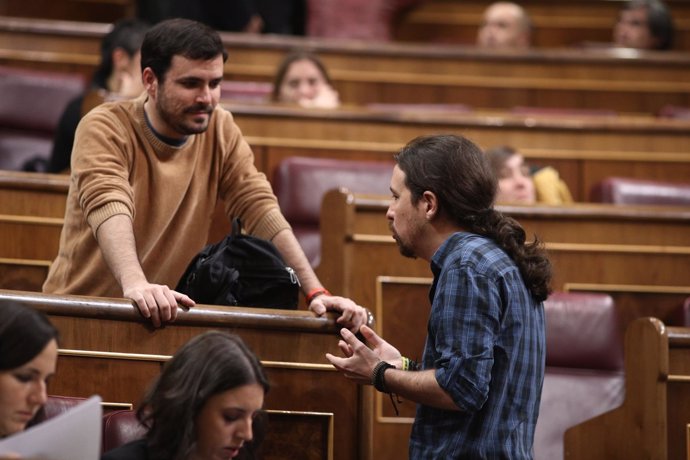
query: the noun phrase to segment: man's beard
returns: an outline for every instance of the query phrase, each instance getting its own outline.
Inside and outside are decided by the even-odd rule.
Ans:
[[[210,114],[214,108],[211,105],[199,104],[184,109],[182,113],[178,115],[174,114],[166,109],[166,100],[164,96],[158,99],[157,104],[157,108],[160,115],[164,122],[180,134],[185,135],[190,135],[203,133],[208,129],[210,118]],[[201,125],[197,124],[189,124],[185,122],[185,116],[189,113],[195,113],[200,111],[206,111],[209,117],[206,121],[206,123]]]
[[[414,259],[418,258],[414,251],[411,247],[401,242],[400,238],[393,232],[393,237],[395,240],[399,250],[400,254],[405,257]]]

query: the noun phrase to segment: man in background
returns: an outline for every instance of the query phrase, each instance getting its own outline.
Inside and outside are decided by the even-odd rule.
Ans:
[[[485,48],[524,49],[531,47],[531,20],[525,11],[520,5],[510,2],[497,2],[492,4],[485,10],[482,22],[479,28],[477,39],[477,46]]]
[[[616,46],[646,50],[668,50],[673,47],[674,27],[671,14],[667,6],[661,0],[630,0],[621,11],[613,32],[613,41]]]

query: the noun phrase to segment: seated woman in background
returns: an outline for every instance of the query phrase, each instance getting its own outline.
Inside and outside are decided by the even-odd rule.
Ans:
[[[498,179],[498,187],[496,198],[496,204],[523,204],[528,205],[538,203],[555,205],[574,202],[567,186],[560,178],[556,170],[551,167],[544,167],[532,173],[526,164],[523,156],[511,147],[504,146],[487,149],[486,154]]]
[[[55,373],[58,350],[57,338],[58,334],[57,329],[52,325],[44,314],[16,303],[11,302],[0,306],[0,439],[22,431],[47,401],[47,384],[51,376]]]
[[[112,30],[105,35],[101,43],[101,60],[95,72],[89,89],[83,94],[69,102],[62,114],[55,133],[52,151],[47,170],[48,172],[59,173],[68,170],[70,166],[70,161],[76,128],[82,117],[90,110],[104,101],[122,98],[132,98],[141,94],[144,89],[141,78],[140,51],[144,36],[149,27],[146,23],[133,19],[125,19],[115,24]]]
[[[136,415],[148,431],[145,438],[131,442],[104,454],[102,460],[174,459],[185,460],[208,460],[233,457],[252,458],[253,438],[253,424],[263,405],[264,396],[269,386],[259,361],[238,336],[218,331],[209,331],[194,338],[180,348],[164,366],[161,374],[147,393]]]
[[[271,98],[273,102],[291,103],[310,108],[336,108],[340,106],[339,96],[324,65],[316,55],[308,52],[298,51],[286,56],[276,71]]]

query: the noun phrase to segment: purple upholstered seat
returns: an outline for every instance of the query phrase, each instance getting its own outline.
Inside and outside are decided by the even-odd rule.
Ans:
[[[690,205],[690,183],[678,183],[615,177],[609,177],[594,185],[590,192],[590,200],[594,202],[621,204],[660,205]]]
[[[80,74],[72,73],[38,71],[0,66],[0,140],[0,169],[20,170],[27,161],[35,158],[48,159],[52,148],[53,135],[63,110],[70,100],[81,94],[85,87],[85,80]]]
[[[545,303],[546,321],[546,370],[541,402],[534,443],[535,460],[557,460],[564,458],[563,435],[568,428],[619,406],[624,400],[623,343],[618,319],[612,298],[608,295],[592,293],[553,293]]]
[[[302,157],[289,157],[282,161],[275,170],[272,183],[283,214],[292,226],[295,234],[313,267],[320,263],[320,238],[319,223],[322,199],[325,193],[332,189],[344,187],[353,192],[364,193],[389,194],[390,180],[393,168],[393,162],[356,161]]]

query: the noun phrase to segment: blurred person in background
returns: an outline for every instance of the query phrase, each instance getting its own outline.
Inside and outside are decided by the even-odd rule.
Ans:
[[[556,205],[574,202],[567,186],[553,167],[544,167],[532,172],[522,155],[512,147],[506,146],[490,148],[485,152],[498,181],[498,187],[496,198],[496,204],[513,204],[530,205],[538,203]]]
[[[661,0],[631,0],[621,10],[613,32],[613,41],[616,46],[646,50],[668,50],[672,48],[674,36],[674,27],[671,14],[667,6]]]
[[[83,94],[71,101],[64,110],[56,130],[51,155],[48,166],[48,172],[57,173],[67,171],[70,167],[70,160],[76,129],[82,117],[94,107],[107,100],[113,100],[121,98],[133,98],[140,95],[144,89],[141,77],[140,50],[144,36],[149,27],[147,23],[134,19],[125,19],[115,24],[110,32],[105,35],[101,43],[101,60],[94,74],[89,89]]]
[[[315,54],[304,51],[298,51],[287,55],[278,67],[275,76],[271,98],[273,102],[291,103],[310,108],[336,108],[340,106],[339,93],[333,88],[333,83],[323,63]]]
[[[477,39],[477,46],[484,48],[500,48],[525,49],[530,47],[531,41],[531,20],[525,11],[520,5],[510,2],[497,2],[492,4],[485,10],[482,22],[479,28]]]

